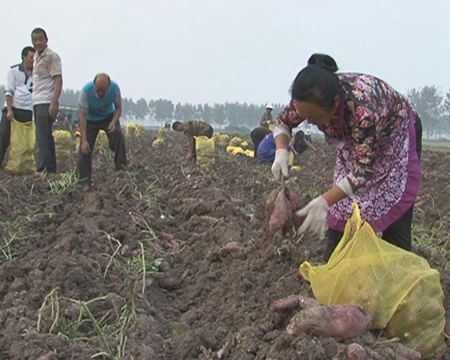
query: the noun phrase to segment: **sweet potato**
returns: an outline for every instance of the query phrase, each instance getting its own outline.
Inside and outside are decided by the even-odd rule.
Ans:
[[[297,296],[290,296],[290,297],[283,299],[278,300],[274,303],[273,308],[274,310],[279,311],[289,310],[294,309],[299,307],[299,297]]]
[[[283,228],[285,224],[289,221],[290,216],[292,220],[292,210],[289,208],[288,201],[283,191],[279,191],[277,196],[275,200],[273,211],[270,218],[269,225],[269,232],[272,237],[275,234],[276,230]]]
[[[317,300],[312,298],[301,296],[298,297],[299,304],[302,309],[306,309],[315,306],[319,306],[324,305]]]
[[[363,347],[360,345],[356,343],[351,343],[347,348],[347,354],[348,360],[367,360],[367,355]]]
[[[288,194],[288,198],[291,205],[292,211],[294,212],[300,209],[303,205],[303,203],[300,197],[295,192],[291,191],[289,191]]]
[[[275,203],[275,201],[281,189],[281,187],[277,187],[279,188],[272,190],[267,199],[265,205],[265,218],[268,222],[269,221],[274,209]]]
[[[320,337],[332,337],[341,340],[346,340],[354,338],[366,333],[370,326],[371,322],[371,318],[369,314],[360,307],[347,305],[319,305],[307,308],[295,315],[287,327],[287,332],[292,335],[297,335],[303,332]]]
[[[395,359],[400,360],[419,360],[422,358],[420,353],[418,351],[408,348],[403,345],[399,343],[395,344],[394,348],[388,348],[386,349],[390,356]]]

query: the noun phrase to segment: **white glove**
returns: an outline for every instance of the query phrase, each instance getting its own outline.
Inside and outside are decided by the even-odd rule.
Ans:
[[[300,217],[306,217],[298,230],[298,234],[307,234],[311,236],[317,236],[321,240],[325,238],[327,225],[326,226],[327,218],[327,213],[330,208],[325,200],[321,195],[308,203],[305,207],[297,211],[296,215]]]
[[[274,176],[277,181],[281,181],[281,176],[282,176],[287,179],[289,176],[289,169],[288,165],[289,161],[289,155],[287,149],[280,149],[276,150],[275,158],[271,169]]]

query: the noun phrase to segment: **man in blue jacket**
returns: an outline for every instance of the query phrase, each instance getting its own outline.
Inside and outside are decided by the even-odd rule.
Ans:
[[[83,87],[78,101],[81,139],[80,151],[78,161],[78,169],[80,182],[84,183],[91,184],[92,165],[92,154],[97,136],[100,130],[104,130],[107,134],[109,147],[114,153],[115,170],[120,170],[125,169],[127,162],[126,156],[125,137],[122,131],[119,120],[122,112],[121,95],[119,86],[105,73],[100,73],[95,76],[94,80],[88,83]]]

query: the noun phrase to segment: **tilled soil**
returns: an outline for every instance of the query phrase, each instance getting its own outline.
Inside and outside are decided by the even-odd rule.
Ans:
[[[148,132],[138,139],[128,139],[129,166],[127,171],[113,172],[112,154],[106,149],[97,150],[94,156],[94,185],[92,190],[71,185],[66,191],[56,188],[68,174],[18,177],[0,171],[0,214],[2,243],[0,257],[0,328],[0,359],[23,360],[88,359],[94,355],[109,360],[108,352],[118,359],[249,359],[345,359],[344,350],[350,342],[357,342],[382,357],[385,339],[373,333],[345,342],[302,335],[292,338],[284,331],[293,313],[279,315],[270,310],[274,301],[294,294],[312,296],[311,286],[299,276],[298,266],[305,260],[321,263],[325,245],[316,239],[282,239],[278,234],[271,240],[263,230],[264,204],[270,192],[279,185],[271,177],[270,168],[246,157],[232,158],[222,149],[217,149],[216,163],[209,171],[203,171],[184,157],[183,134],[169,132],[166,149],[155,149],[150,145],[155,133]],[[415,241],[414,251],[428,259],[431,265],[440,271],[447,315],[450,307],[447,295],[450,285],[447,261],[450,205],[449,194],[450,153],[423,151],[423,188],[416,204],[415,221],[430,238],[430,247]],[[322,143],[317,143],[317,152],[308,151],[299,158],[302,170],[287,182],[287,186],[300,195],[305,203],[328,188],[332,180],[334,153]],[[439,359],[450,358],[449,349]],[[74,163],[62,166],[73,169]]]

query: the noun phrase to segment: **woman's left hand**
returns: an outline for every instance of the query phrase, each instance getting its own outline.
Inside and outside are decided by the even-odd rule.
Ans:
[[[317,236],[321,240],[325,238],[327,225],[327,214],[330,207],[325,199],[321,195],[310,202],[303,208],[297,211],[296,214],[298,217],[305,218],[302,224],[297,232],[300,234],[306,234],[310,236]]]

